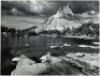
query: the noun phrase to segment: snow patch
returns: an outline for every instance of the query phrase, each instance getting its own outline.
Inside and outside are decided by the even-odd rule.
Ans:
[[[62,45],[64,46],[71,46],[71,45],[66,43],[64,44]]]
[[[83,45],[78,45],[78,47],[82,47],[86,48],[89,47],[87,48],[98,49],[99,47],[100,46],[95,46]]]

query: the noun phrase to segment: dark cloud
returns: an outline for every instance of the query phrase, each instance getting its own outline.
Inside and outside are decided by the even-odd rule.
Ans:
[[[81,13],[92,10],[97,11],[99,11],[99,2],[97,1],[44,1],[40,0],[42,1],[38,0],[32,0],[34,1],[30,0],[28,1],[2,1],[2,10],[7,10],[8,11],[12,9],[13,8],[15,8],[19,11],[23,12],[23,14],[32,15],[43,15],[41,16],[45,15],[43,16],[48,16],[53,14],[56,13],[56,12],[59,7],[62,8],[66,5],[69,4],[70,4],[70,6],[73,12],[76,13]]]
[[[71,8],[72,9],[74,13],[82,13],[88,11],[94,10],[95,11],[99,11],[99,2],[97,1],[73,1],[75,2],[70,2]]]

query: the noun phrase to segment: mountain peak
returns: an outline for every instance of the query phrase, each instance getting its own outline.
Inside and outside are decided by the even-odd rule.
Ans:
[[[55,18],[62,17],[63,16],[74,15],[74,14],[71,9],[69,4],[67,5],[63,8],[58,8],[57,12],[52,16]]]
[[[74,15],[74,14],[71,9],[69,4],[67,5],[63,8],[63,13],[66,14]]]

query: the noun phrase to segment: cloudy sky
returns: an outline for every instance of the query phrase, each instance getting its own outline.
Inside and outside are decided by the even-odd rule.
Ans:
[[[20,11],[26,14],[35,15],[45,16],[49,16],[55,13],[56,13],[57,10],[60,6],[61,8],[68,4],[70,4],[70,6],[73,12],[76,13],[83,13],[87,11],[94,10],[95,11],[99,11],[99,2],[97,1],[50,1],[44,0],[46,1],[40,0],[35,0],[21,1],[15,1],[11,0],[13,1],[2,1],[2,11],[5,10],[7,11],[5,12],[7,12],[13,8],[15,8]]]

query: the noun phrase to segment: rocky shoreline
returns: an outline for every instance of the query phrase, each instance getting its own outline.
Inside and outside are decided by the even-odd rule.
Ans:
[[[92,65],[88,63],[89,61],[88,62],[83,60],[82,57],[82,56],[85,57],[83,56],[88,56],[85,54],[84,55],[82,54],[84,53],[79,53],[72,55],[74,57],[71,57],[71,54],[69,54],[65,56],[58,56],[58,57],[47,54],[41,57],[41,58],[43,62],[38,63],[35,61],[33,60],[35,59],[32,60],[27,57],[23,55],[22,55],[19,57],[20,59],[18,63],[17,64],[16,69],[12,72],[12,76],[15,75],[82,75],[80,76],[85,75],[99,75],[99,69],[98,65],[96,66]],[[75,55],[78,57],[81,57],[79,58],[75,58]],[[30,65],[31,64],[33,65]],[[21,67],[18,67],[19,66]]]

